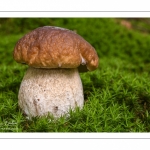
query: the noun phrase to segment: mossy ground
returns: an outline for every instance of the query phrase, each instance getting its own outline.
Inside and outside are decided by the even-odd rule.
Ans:
[[[123,19],[105,18],[58,18],[54,19],[44,18],[28,18],[30,19],[22,18],[0,18],[0,30],[2,31],[0,35],[0,113],[0,132],[150,132],[150,80],[149,76],[150,72],[150,37],[149,32],[150,30],[144,21],[150,19],[141,20],[133,19],[128,21],[134,25],[132,29],[128,29],[121,25],[119,21]],[[99,68],[93,72],[84,73],[80,73],[83,84],[85,101],[84,109],[80,110],[78,109],[74,112],[70,112],[70,117],[66,119],[62,117],[55,121],[52,116],[38,118],[33,118],[32,120],[28,120],[22,113],[18,106],[18,92],[21,81],[27,68],[27,66],[16,63],[13,59],[13,54],[12,56],[13,49],[17,41],[26,33],[40,26],[46,26],[44,25],[58,26],[74,30],[94,46],[100,58]],[[145,29],[144,32],[134,27],[135,24]]]

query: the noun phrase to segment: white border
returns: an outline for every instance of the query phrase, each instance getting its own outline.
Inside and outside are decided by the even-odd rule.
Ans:
[[[125,150],[136,150],[147,149],[147,147],[149,147],[150,138],[150,134],[146,133],[4,133],[6,134],[1,133],[0,136],[1,143],[1,147],[5,149],[10,149],[14,148],[15,150],[26,149],[34,149],[38,150],[45,149],[53,149],[57,150],[63,149],[68,150],[72,149],[75,150],[80,149],[85,150],[83,149],[90,150],[98,149]]]
[[[46,149],[51,150],[100,150],[124,150],[147,150],[149,147],[149,140],[141,139],[137,140],[133,139],[134,140],[128,139],[121,139],[117,140],[115,139],[111,140],[101,139],[78,139],[74,140],[70,139],[46,139],[42,140],[30,139],[20,140],[22,139],[15,139],[3,140],[2,138],[1,143],[1,148],[4,149],[13,149],[18,150],[23,149],[23,150],[27,149],[36,150],[41,150]]]
[[[14,139],[12,138],[21,139],[150,139],[150,133],[128,133],[105,133],[101,132],[99,133],[1,133],[0,135],[0,139]]]
[[[149,0],[142,0],[144,1],[138,0],[134,1],[128,0],[19,0],[21,1],[15,0],[6,0],[0,2],[0,11],[150,11],[149,6]]]
[[[119,18],[128,17],[135,17],[139,18],[144,17],[150,17],[150,12],[129,12],[119,11],[121,12],[113,11],[115,12],[107,11],[95,11],[87,12],[81,11],[83,12],[79,12],[71,11],[73,12],[65,11],[57,11],[51,12],[53,11],[48,11],[32,12],[23,11],[19,12],[0,12],[0,17],[3,18],[11,17],[24,18],[32,18],[30,17],[37,18],[35,17],[44,18],[57,18],[61,17],[68,18],[68,17],[71,18],[102,18],[106,17],[105,18],[111,17],[114,18],[121,17]]]
[[[21,1],[15,0],[6,0],[0,2],[0,17],[150,17],[150,13],[149,0],[142,0],[144,1],[138,0],[134,1],[128,0],[19,0]]]

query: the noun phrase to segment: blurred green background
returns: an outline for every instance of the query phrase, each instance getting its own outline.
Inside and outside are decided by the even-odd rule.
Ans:
[[[0,118],[1,124],[9,125],[6,122],[12,121],[17,122],[15,128],[17,130],[10,130],[11,131],[21,132],[26,131],[61,131],[74,132],[78,131],[83,132],[128,132],[132,131],[141,132],[150,132],[150,81],[149,77],[150,69],[150,18],[0,18]],[[19,110],[17,103],[17,95],[20,84],[27,67],[16,63],[13,59],[13,49],[17,41],[28,32],[40,26],[57,26],[70,29],[75,31],[91,44],[96,50],[100,59],[99,67],[96,71],[85,74],[81,74],[81,77],[83,84],[85,100],[85,106],[83,110],[72,115],[70,119],[66,121],[63,125],[60,120],[56,123],[47,123],[47,121],[34,120],[32,121],[26,120],[22,114],[18,114]],[[9,132],[9,130],[1,130]]]

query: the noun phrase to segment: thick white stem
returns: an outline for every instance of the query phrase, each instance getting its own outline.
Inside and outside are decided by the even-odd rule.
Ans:
[[[18,98],[19,100],[19,105],[22,110],[26,114],[30,117],[46,115],[48,112],[52,114],[53,114],[54,117],[59,117],[62,115],[67,114],[70,109],[74,109],[77,106],[81,108],[83,107],[84,100],[82,83],[78,72],[78,69],[42,69],[32,68],[30,67],[27,71],[24,77],[20,86]]]

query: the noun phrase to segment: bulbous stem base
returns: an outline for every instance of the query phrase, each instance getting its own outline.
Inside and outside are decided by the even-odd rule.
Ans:
[[[78,69],[42,69],[32,68],[30,67],[27,71],[24,77],[20,86],[18,97],[19,101],[19,105],[23,112],[30,117],[41,116],[45,115],[49,113],[53,115],[55,117],[59,117],[65,114],[67,114],[70,109],[72,109],[72,110],[78,106],[78,107],[82,108],[84,103],[83,89],[81,80],[78,71]]]

